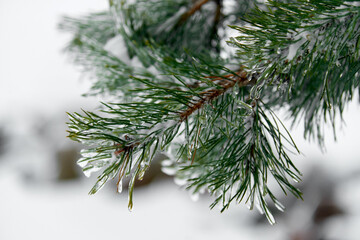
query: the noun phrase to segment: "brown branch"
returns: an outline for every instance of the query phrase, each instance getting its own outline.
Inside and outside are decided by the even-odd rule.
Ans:
[[[180,113],[180,122],[185,121],[189,116],[202,107],[207,103],[209,103],[218,97],[223,94],[229,89],[235,86],[236,83],[240,87],[254,84],[254,79],[247,79],[247,74],[244,70],[240,70],[234,74],[229,74],[221,77],[217,76],[208,76],[212,81],[217,83],[221,88],[219,89],[210,89],[203,92],[199,93],[199,99],[184,111]]]
[[[185,22],[196,12],[200,10],[202,6],[208,2],[210,0],[198,0],[192,7],[191,9],[190,9],[186,12],[182,14],[179,20],[176,24],[175,26],[177,27],[181,25]]]
[[[133,142],[133,143],[127,146],[122,144],[116,144],[114,145],[118,148],[114,151],[115,156],[117,157],[122,153],[126,154],[139,145],[140,145],[140,142]],[[126,140],[131,140],[126,136],[125,136]]]

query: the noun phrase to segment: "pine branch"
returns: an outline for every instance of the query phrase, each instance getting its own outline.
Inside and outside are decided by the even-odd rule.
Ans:
[[[123,179],[129,176],[129,210],[133,205],[132,193],[136,176],[141,179],[158,151],[169,152],[169,159],[165,167],[175,171],[176,177],[186,181],[186,187],[195,193],[207,190],[216,197],[211,207],[221,204],[222,211],[228,208],[232,202],[244,201],[266,215],[270,223],[275,223],[269,208],[269,199],[282,211],[282,206],[268,187],[268,181],[276,181],[285,194],[290,192],[301,199],[301,193],[289,180],[299,181],[301,175],[286,152],[299,152],[291,136],[272,109],[287,108],[293,121],[305,118],[305,136],[315,136],[322,142],[322,123],[328,119],[335,126],[335,116],[343,111],[345,104],[351,100],[356,89],[360,89],[360,9],[356,1],[325,0],[313,1],[268,1],[264,4],[255,5],[255,1],[233,2],[236,6],[231,10],[222,11],[225,1],[216,0],[216,6],[205,6],[209,1],[198,0],[189,9],[189,2],[184,0],[168,1],[155,0],[151,1],[138,0],[134,3],[111,1],[112,18],[106,13],[78,19],[67,18],[61,28],[74,32],[74,38],[67,49],[74,54],[75,62],[82,65],[97,78],[92,92],[111,95],[116,102],[103,104],[99,114],[88,112],[69,114],[69,138],[88,144],[88,149],[82,151],[82,157],[78,162],[86,175],[103,169],[90,193],[94,194],[110,179],[118,177],[117,192],[121,192]],[[108,42],[120,36],[125,43],[130,60],[138,60],[139,64],[135,67],[113,54],[105,47]],[[224,31],[227,24],[233,24],[232,28],[239,32],[239,36],[230,38],[229,42],[237,51],[237,55],[226,54],[216,33]]]

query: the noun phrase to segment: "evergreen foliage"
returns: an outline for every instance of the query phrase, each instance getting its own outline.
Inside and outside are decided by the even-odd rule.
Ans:
[[[301,175],[286,152],[299,152],[289,133],[273,111],[280,108],[286,109],[294,122],[304,118],[305,137],[314,137],[323,146],[323,124],[329,120],[335,127],[335,116],[342,113],[345,105],[353,98],[355,91],[359,91],[360,49],[360,1],[324,0],[273,1],[229,0],[138,0],[134,1],[110,0],[110,11],[92,14],[82,18],[66,17],[60,25],[61,29],[72,32],[74,36],[67,48],[75,61],[95,78],[90,95],[101,95],[105,100],[98,112],[69,113],[69,138],[87,144],[78,163],[86,175],[101,170],[97,183],[89,193],[94,194],[110,179],[118,177],[118,191],[121,192],[122,179],[129,176],[129,209],[133,206],[132,196],[135,178],[142,179],[157,152],[166,152],[170,159],[163,162],[165,170],[174,170],[176,178],[184,180],[187,188],[195,193],[206,190],[216,197],[211,207],[221,203],[222,210],[227,209],[232,201],[249,203],[251,208],[256,205],[266,216],[271,224],[275,222],[268,208],[269,199],[282,211],[283,207],[269,188],[269,181],[276,181],[286,195],[287,191],[301,198],[301,192],[293,185],[292,180],[299,181]],[[122,54],[117,54],[110,42],[121,48]]]

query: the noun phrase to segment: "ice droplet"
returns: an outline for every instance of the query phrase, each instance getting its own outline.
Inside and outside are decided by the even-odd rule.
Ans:
[[[139,181],[143,180],[145,173],[149,166],[149,163],[147,162],[141,162],[140,167],[141,165],[141,168],[138,174],[137,173],[138,179],[139,180],[141,180]]]
[[[138,174],[138,180],[142,181],[145,173],[145,169],[142,169]]]
[[[82,158],[81,158],[77,161],[77,165],[81,167],[82,168],[84,168],[88,163],[88,159]]]
[[[161,163],[162,166],[167,167],[173,165],[173,161],[169,159],[165,159],[167,160],[163,160]]]
[[[256,203],[255,205],[260,214],[264,214],[264,210],[263,209],[260,205],[261,204]]]
[[[292,178],[295,183],[299,183],[299,180],[295,178]]]
[[[132,211],[133,205],[132,201],[129,201],[128,205],[128,209],[131,213]]]
[[[235,101],[237,105],[238,110],[239,109],[244,109],[250,114],[252,110],[252,107],[248,104],[238,99]]]
[[[191,200],[195,202],[198,201],[200,196],[199,193],[192,193],[190,196]]]
[[[83,172],[86,177],[90,177],[92,173],[97,171],[102,168],[97,166],[92,165],[88,165],[83,168]]]
[[[108,176],[109,176],[109,180],[110,179],[116,178],[115,177],[118,173],[118,172],[113,170],[113,171],[110,172]]]
[[[182,178],[175,177],[174,180],[175,184],[179,185],[177,186],[182,186],[186,185],[187,181],[186,179]]]
[[[120,193],[121,193],[123,188],[122,185],[122,180],[118,182],[117,187],[117,192]]]
[[[279,211],[284,212],[285,208],[279,201],[275,200],[275,202],[274,202],[276,207]]]
[[[98,191],[104,186],[108,179],[106,176],[102,178],[98,180],[98,181],[94,186],[89,193],[90,194],[94,194]]]
[[[81,154],[83,158],[89,158],[93,157],[97,155],[98,154],[88,149],[83,149],[80,151],[80,155]]]
[[[163,167],[161,168],[162,172],[163,172],[168,175],[170,175],[170,176],[175,174],[176,173],[176,169],[171,167]]]
[[[267,210],[266,215],[267,219],[270,224],[273,225],[276,223],[275,219],[272,214],[268,211]]]
[[[250,202],[249,201],[246,205],[246,207],[250,210],[254,209],[253,208],[253,204]]]

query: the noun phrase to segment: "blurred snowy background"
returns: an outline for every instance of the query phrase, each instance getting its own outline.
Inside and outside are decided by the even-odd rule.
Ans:
[[[344,115],[346,124],[339,126],[337,143],[333,140],[330,128],[326,140],[327,152],[322,153],[317,145],[303,140],[301,124],[292,131],[294,138],[304,155],[295,158],[295,162],[304,175],[304,182],[298,185],[304,192],[304,201],[295,201],[291,196],[283,199],[287,212],[275,214],[277,224],[271,227],[257,211],[248,211],[245,205],[234,206],[221,215],[217,209],[209,210],[210,198],[203,195],[195,203],[186,191],[182,190],[169,178],[160,173],[155,165],[148,175],[148,183],[135,189],[135,199],[133,213],[127,210],[127,193],[115,194],[115,184],[110,184],[93,197],[87,195],[95,179],[86,179],[75,164],[80,147],[66,138],[66,112],[78,111],[82,108],[90,110],[96,108],[98,99],[80,97],[91,86],[87,78],[82,76],[79,69],[72,65],[61,51],[71,36],[59,32],[56,27],[62,15],[78,16],[107,8],[107,0],[97,0],[58,1],[52,0],[16,1],[0,0],[0,240],[31,239],[107,239],[122,238],[145,239],[299,239],[359,239],[360,231],[360,161],[360,105],[357,99],[349,105]]]

